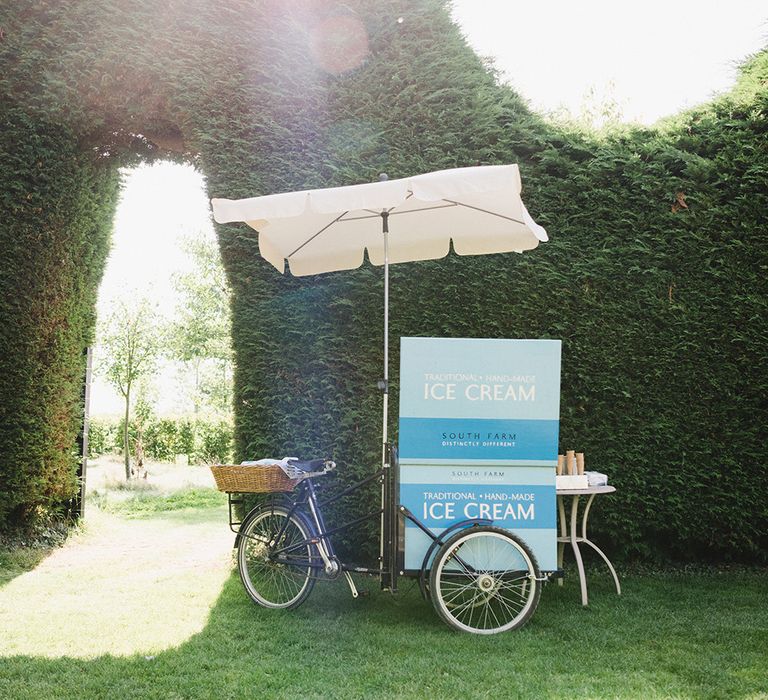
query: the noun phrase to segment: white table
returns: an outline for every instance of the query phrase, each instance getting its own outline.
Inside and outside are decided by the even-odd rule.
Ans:
[[[608,567],[612,575],[616,586],[617,594],[621,594],[620,584],[614,568],[607,556],[587,537],[587,526],[589,510],[596,495],[613,493],[617,490],[612,486],[597,486],[584,489],[557,489],[559,531],[558,542],[558,566],[562,569],[565,544],[570,543],[576,562],[580,580],[582,604],[587,607],[588,599],[586,577],[579,545],[584,544],[588,545],[600,555]],[[583,512],[581,523],[581,535],[578,531],[578,517],[579,501],[582,496],[589,496]],[[571,497],[570,514],[570,527],[568,532],[566,525],[565,501],[567,497]],[[559,584],[564,584],[561,577]]]

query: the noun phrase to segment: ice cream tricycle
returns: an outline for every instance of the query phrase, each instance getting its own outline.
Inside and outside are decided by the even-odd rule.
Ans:
[[[317,581],[345,578],[354,597],[359,596],[352,574],[377,576],[383,590],[395,592],[402,576],[417,579],[423,596],[431,600],[439,616],[456,630],[489,635],[525,625],[537,607],[543,584],[558,573],[555,492],[559,406],[560,341],[402,337],[400,351],[399,450],[388,438],[389,360],[389,264],[445,257],[452,247],[458,255],[523,252],[547,240],[546,232],[531,219],[520,198],[520,176],[516,165],[456,169],[355,186],[269,195],[240,201],[213,199],[214,215],[219,224],[243,220],[259,232],[259,253],[283,273],[286,261],[295,276],[358,268],[367,254],[371,263],[384,265],[384,344],[382,456],[381,466],[361,481],[325,497],[320,486],[337,467],[332,459],[271,459],[212,467],[219,489],[228,493],[240,577],[250,598],[266,608],[296,608],[307,598]],[[369,568],[341,560],[334,545],[335,536],[361,526],[365,520],[378,520],[381,532],[378,562]],[[325,522],[326,506],[378,484],[381,490],[380,509],[341,524]],[[237,507],[248,493],[270,494],[240,520]]]

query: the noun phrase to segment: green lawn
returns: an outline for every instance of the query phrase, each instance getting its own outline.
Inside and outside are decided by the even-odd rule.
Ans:
[[[193,555],[190,567],[158,582],[144,581],[150,623],[132,624],[138,612],[123,619],[120,634],[130,638],[132,651],[115,652],[113,624],[78,633],[81,606],[56,605],[46,633],[29,639],[26,654],[9,653],[11,637],[0,635],[0,698],[274,698],[481,698],[768,698],[768,598],[765,572],[623,574],[623,596],[616,596],[606,571],[591,572],[589,609],[580,605],[577,581],[571,576],[565,586],[549,585],[531,622],[520,631],[485,638],[452,632],[406,580],[397,597],[378,592],[370,581],[371,597],[352,600],[342,582],[318,585],[306,603],[296,611],[278,612],[257,608],[246,596],[228,558],[224,558],[224,576],[203,565],[196,571]],[[196,496],[191,501],[207,507],[162,513],[142,500],[140,518],[108,514],[114,527],[152,527],[158,534],[188,527],[187,542],[226,527],[226,512],[217,499]],[[115,580],[84,581],[94,602],[107,597],[106,606],[129,605],[130,589],[120,591],[115,570]],[[203,612],[198,625],[176,642],[164,642],[157,629],[181,626],[186,599],[190,608]],[[35,615],[22,609],[6,615],[4,635],[19,634]],[[21,576],[0,588],[0,607],[11,602],[9,589],[23,585]],[[69,635],[69,651],[55,650],[44,640]],[[34,577],[23,588],[35,597]],[[169,589],[163,597],[151,587],[161,585]],[[173,549],[155,555],[167,559]]]

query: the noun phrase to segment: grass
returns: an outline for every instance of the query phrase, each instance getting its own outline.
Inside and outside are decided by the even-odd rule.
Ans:
[[[49,547],[20,548],[14,547],[15,548],[0,549],[0,586],[4,585],[16,577],[34,568],[49,555],[53,548]]]
[[[276,612],[259,609],[248,601],[235,575],[227,580],[203,630],[176,648],[155,654],[138,654],[124,658],[105,656],[92,659],[13,657],[0,660],[0,696],[10,698],[120,697],[125,698],[217,698],[274,697],[335,698],[466,697],[691,698],[765,698],[766,681],[766,622],[764,578],[753,575],[734,577],[641,578],[625,580],[626,594],[618,599],[605,584],[595,582],[592,606],[585,610],[578,604],[576,587],[548,588],[530,625],[517,632],[485,638],[454,633],[440,623],[431,608],[412,591],[394,598],[377,592],[367,599],[352,601],[339,584],[319,587],[301,609],[291,612]]]
[[[227,503],[226,495],[209,488],[192,488],[166,495],[149,492],[138,492],[123,500],[111,501],[107,500],[101,508],[107,512],[124,515],[128,517],[144,517],[156,513],[163,513],[185,509],[216,508]]]
[[[54,521],[50,518],[43,518],[37,520],[22,530],[0,533],[0,587],[22,574],[34,568],[67,540],[68,536],[72,531],[66,524]]]
[[[565,586],[549,585],[533,618],[523,630],[487,638],[456,633],[444,625],[407,579],[396,596],[381,593],[370,580],[371,596],[354,601],[341,581],[319,584],[306,603],[295,611],[268,611],[249,602],[230,558],[232,540],[219,494],[183,489],[176,494],[136,493],[124,502],[125,511],[93,514],[89,526],[35,569],[0,588],[0,697],[12,700],[71,698],[394,698],[417,697],[454,698],[768,698],[768,612],[765,570],[624,572],[621,598],[615,595],[608,573],[598,568],[590,576],[590,607],[581,608],[576,577],[570,576]],[[118,538],[112,559],[105,563],[109,538]]]
[[[167,513],[171,511],[219,507],[226,503],[226,496],[212,488],[213,478],[206,467],[178,467],[165,463],[151,463],[147,466],[149,478],[125,480],[122,463],[112,456],[98,458],[89,468],[89,482],[95,485],[89,489],[89,502],[104,512],[139,518],[155,513]]]

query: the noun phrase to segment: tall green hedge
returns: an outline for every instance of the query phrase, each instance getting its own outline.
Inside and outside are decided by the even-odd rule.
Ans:
[[[620,493],[595,510],[594,529],[626,554],[673,558],[766,561],[768,517],[760,489],[765,404],[766,84],[768,57],[764,52],[747,64],[733,93],[651,129],[626,129],[607,138],[586,134],[538,118],[469,50],[441,0],[307,0],[297,3],[183,0],[162,7],[153,1],[86,0],[77,4],[21,0],[2,18],[0,91],[12,97],[17,136],[5,139],[2,196],[9,202],[25,187],[46,203],[42,213],[18,208],[3,224],[28,233],[25,258],[3,258],[2,326],[6,345],[2,409],[17,422],[4,423],[0,448],[6,456],[0,522],[32,504],[51,503],[68,489],[49,489],[52,464],[70,464],[76,409],[71,397],[56,410],[40,400],[41,387],[76,386],[82,364],[73,347],[52,363],[27,351],[66,319],[73,344],[85,342],[114,199],[116,167],[133,159],[171,156],[192,161],[205,173],[210,196],[234,197],[375,180],[381,170],[394,178],[443,167],[520,162],[528,207],[553,238],[531,254],[458,258],[396,266],[392,275],[392,347],[395,371],[399,335],[563,338],[562,446],[584,449],[591,466],[607,470]],[[368,268],[302,280],[280,276],[258,256],[257,235],[245,226],[229,225],[216,229],[233,292],[236,446],[238,457],[332,454],[340,466],[338,484],[370,472],[377,465],[380,398],[374,386],[381,372],[381,270]],[[43,138],[56,141],[54,167],[38,186],[30,157],[16,157],[21,149],[44,149]],[[34,323],[12,282],[22,268],[36,271],[26,304],[46,309],[45,323]],[[374,527],[353,533],[349,545],[374,551]],[[78,284],[66,261],[88,259],[89,283]],[[377,502],[372,494],[343,506],[350,518]],[[49,254],[56,277],[56,284],[41,283]],[[32,235],[48,216],[50,243]],[[56,288],[64,305],[53,307],[48,299]]]
[[[109,205],[115,202],[118,182],[115,176],[78,147],[70,131],[58,124],[34,120],[17,110],[0,114],[0,171],[3,175],[0,203],[4,221],[0,230],[0,245],[3,253],[0,268],[0,448],[0,520],[20,521],[32,514],[37,506],[51,507],[61,503],[74,493],[77,462],[75,441],[82,423],[81,394],[85,370],[84,349],[90,341],[93,327],[95,294],[103,269],[111,223]]]

